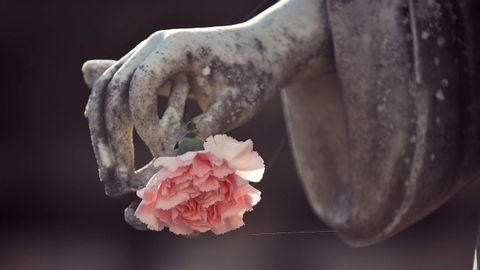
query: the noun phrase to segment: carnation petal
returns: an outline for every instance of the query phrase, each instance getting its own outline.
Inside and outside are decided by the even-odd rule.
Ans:
[[[224,163],[219,166],[214,166],[212,167],[213,171],[213,175],[218,178],[223,178],[234,172],[226,163]]]
[[[201,159],[197,157],[192,161],[192,165],[190,169],[190,174],[197,176],[203,176],[210,172],[212,169],[212,167],[208,160]]]
[[[261,199],[261,192],[252,186],[248,184],[244,185],[237,190],[235,192],[234,196],[235,200],[240,201],[245,198],[246,195],[248,199],[249,206],[253,206],[257,204]]]
[[[202,232],[200,233],[206,232],[210,230],[212,226],[207,222],[206,218],[205,218],[202,217],[197,220],[189,220],[188,222],[188,226],[192,229],[197,232]],[[199,215],[200,217],[200,214]]]
[[[140,189],[136,191],[136,195],[140,198],[143,199],[145,191],[145,188],[141,188],[143,189]]]
[[[148,182],[145,188],[138,190],[136,194],[137,194],[138,197],[142,198],[144,202],[150,202],[155,199],[158,187],[160,183],[160,179],[164,177],[163,176],[160,172],[153,175]]]
[[[259,156],[257,152],[253,151],[253,142],[249,140],[242,142],[238,141],[233,138],[226,135],[215,135],[207,138],[204,144],[205,151],[210,152],[217,156],[225,159],[230,167],[236,170],[245,171],[255,170],[260,169],[265,167],[263,159]]]
[[[223,234],[230,231],[230,229],[229,225],[224,223],[220,223],[220,224],[212,228],[211,230],[214,234],[218,235]]]
[[[245,180],[247,179],[244,179],[237,174],[235,174],[234,177],[236,186],[240,187],[244,185],[249,184],[249,181]]]
[[[248,171],[241,171],[239,170],[235,171],[235,174],[248,181],[253,182],[259,182],[263,177],[264,171],[265,173],[265,168],[261,168],[259,169]]]
[[[160,231],[163,230],[164,226],[158,220],[155,216],[154,212],[155,210],[153,206],[153,204],[145,204],[142,202],[137,208],[136,212],[135,210],[135,215],[141,222],[145,223],[150,230]]]
[[[137,196],[141,197],[139,198],[144,198],[147,194],[147,193],[151,194],[155,194],[158,189],[161,182],[169,177],[170,177],[170,172],[163,168],[162,169],[151,177],[143,191],[137,192]]]
[[[176,157],[177,158],[181,161],[186,163],[190,163],[197,155],[197,154],[202,152],[201,151],[189,151],[191,152],[187,152],[181,155]]]
[[[164,179],[169,178],[174,178],[182,175],[186,173],[189,169],[189,164],[184,164],[184,166],[176,167],[178,168],[174,171],[171,171],[167,169],[164,169],[162,170],[164,174],[165,174]]]
[[[192,175],[185,173],[181,175],[174,178],[172,178],[172,182],[173,182],[178,185],[183,183],[188,182],[191,180],[192,180]]]
[[[172,223],[172,212],[169,210],[155,209],[155,215],[158,220],[163,223],[167,226]]]
[[[217,235],[226,233],[233,230],[237,229],[243,226],[244,224],[242,217],[243,218],[241,214],[237,215],[234,215],[225,219],[223,223],[218,225],[213,228],[212,227],[212,232]]]
[[[189,195],[185,193],[181,192],[179,192],[174,195],[167,198],[166,198],[162,196],[157,196],[157,199],[155,204],[155,208],[160,209],[167,210],[172,208],[180,204],[189,199]]]
[[[248,151],[250,152],[242,152],[235,156],[231,163],[231,166],[236,169],[241,170],[254,170],[258,169],[263,168],[265,167],[263,159],[260,156],[257,152],[253,151]],[[251,143],[251,140],[246,141]]]
[[[193,179],[193,184],[197,186],[198,186],[205,182],[210,176],[211,175],[206,174],[202,176],[195,176],[194,174]]]
[[[243,216],[241,215],[235,215],[229,218],[228,217],[228,222],[230,226],[230,230],[234,230],[239,228],[243,226],[244,224],[243,220]]]
[[[194,233],[194,230],[188,226],[184,225],[186,224],[178,223],[180,224],[170,224],[169,230],[173,233],[179,235],[190,235]]]
[[[205,192],[207,192],[215,190],[219,188],[220,186],[220,185],[217,179],[211,177],[211,178],[204,182],[198,187],[200,191]]]
[[[175,171],[178,167],[183,165],[183,162],[175,157],[158,157],[154,162],[154,166],[156,167],[160,167],[166,168],[171,171]]]
[[[202,206],[203,207],[207,208],[216,203],[221,201],[225,199],[225,196],[217,193],[218,194],[216,194],[205,196],[201,199],[200,203]]]
[[[220,215],[222,219],[226,219],[233,216],[238,214],[242,214],[251,207],[244,201],[240,201],[235,204],[231,206],[225,207],[221,207],[220,210]]]

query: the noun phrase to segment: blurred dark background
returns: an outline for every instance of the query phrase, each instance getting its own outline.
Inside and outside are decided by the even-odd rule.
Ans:
[[[329,229],[312,213],[296,174],[288,144],[281,147],[286,135],[280,102],[277,96],[252,122],[230,133],[238,139],[253,138],[256,148],[271,167],[258,187],[263,193],[262,200],[253,212],[246,214],[246,226],[236,232],[216,237],[208,235],[193,239],[177,237],[166,231],[160,233],[136,231],[123,222],[123,210],[132,198],[113,200],[106,197],[98,177],[86,120],[83,113],[89,92],[82,80],[80,69],[84,61],[91,59],[117,59],[154,31],[171,28],[222,25],[240,22],[273,4],[274,0],[266,2],[257,9],[262,0],[164,0],[136,1],[114,0],[52,1],[0,0],[0,60],[1,104],[0,161],[2,172],[0,179],[0,270],[85,269],[211,269],[471,269],[480,200],[480,182],[471,184],[441,209],[407,230],[387,241],[371,247],[358,249],[347,246],[333,233],[273,235],[249,235],[267,232]],[[150,159],[143,147],[137,150],[141,163]],[[270,159],[278,149],[280,153],[277,160]]]

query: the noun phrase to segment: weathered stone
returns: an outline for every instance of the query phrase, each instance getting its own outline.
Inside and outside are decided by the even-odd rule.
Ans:
[[[86,112],[92,136],[92,144],[98,161],[100,177],[105,183],[107,194],[114,196],[134,191],[143,186],[156,169],[150,164],[135,172],[132,136],[134,128],[156,157],[173,154],[173,146],[184,131],[183,110],[189,92],[195,97],[204,113],[193,119],[202,136],[226,132],[245,123],[279,90],[287,87],[282,95],[290,138],[297,168],[312,207],[320,218],[338,231],[344,240],[355,246],[369,245],[386,239],[427,215],[444,203],[457,191],[480,174],[480,142],[479,41],[476,21],[479,17],[478,4],[473,0],[458,1],[420,0],[400,1],[324,0],[283,0],[253,19],[238,25],[197,29],[157,31],[117,62],[87,62],[83,69],[87,85],[93,86]],[[161,118],[157,110],[157,95],[169,93],[169,103]],[[125,213],[126,221],[138,227],[133,205]]]
[[[292,146],[298,170],[315,212],[326,222],[336,229],[346,241],[355,246],[369,245],[384,240],[430,213],[448,200],[457,190],[480,174],[479,124],[480,95],[478,84],[478,55],[472,33],[465,35],[475,26],[464,10],[454,3],[435,1],[330,1],[329,16],[335,51],[336,73],[290,87],[284,94],[283,98]]]

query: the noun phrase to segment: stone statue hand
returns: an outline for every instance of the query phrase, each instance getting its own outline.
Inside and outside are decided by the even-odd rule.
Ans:
[[[143,184],[147,179],[135,179],[132,136],[134,127],[155,157],[167,154],[171,151],[184,126],[183,117],[185,102],[189,92],[193,94],[204,112],[193,120],[197,125],[199,132],[204,136],[229,130],[247,121],[271,94],[278,83],[274,79],[273,63],[264,53],[262,42],[246,27],[217,27],[203,29],[158,31],[149,37],[121,59],[108,66],[113,61],[88,61],[84,66],[84,73],[92,74],[108,67],[94,83],[86,111],[101,178],[113,190],[106,190],[109,195],[117,195]],[[157,96],[162,93],[169,92],[168,105],[160,118],[157,104]]]
[[[155,157],[172,154],[173,147],[184,129],[183,114],[186,100],[189,94],[194,96],[203,112],[192,120],[196,125],[200,134],[204,136],[228,131],[248,121],[268,99],[301,69],[305,69],[309,61],[322,53],[326,54],[324,17],[317,1],[304,0],[299,1],[282,1],[251,20],[244,23],[228,26],[206,28],[167,30],[155,32],[118,61],[108,60],[87,61],[83,67],[86,82],[92,89],[85,113],[88,119],[94,151],[98,162],[100,178],[106,184],[106,193],[112,197],[137,189],[146,183],[153,173],[151,164],[135,172],[132,134],[134,128]],[[161,94],[169,96],[168,105],[159,118],[157,99]]]

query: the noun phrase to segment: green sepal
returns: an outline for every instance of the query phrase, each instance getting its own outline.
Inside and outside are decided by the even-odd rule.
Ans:
[[[179,140],[175,147],[177,155],[181,155],[187,152],[194,151],[199,151],[204,150],[203,143],[204,145],[204,139],[197,134],[197,130],[195,125],[192,121],[187,124],[187,129],[188,129],[187,133]]]

